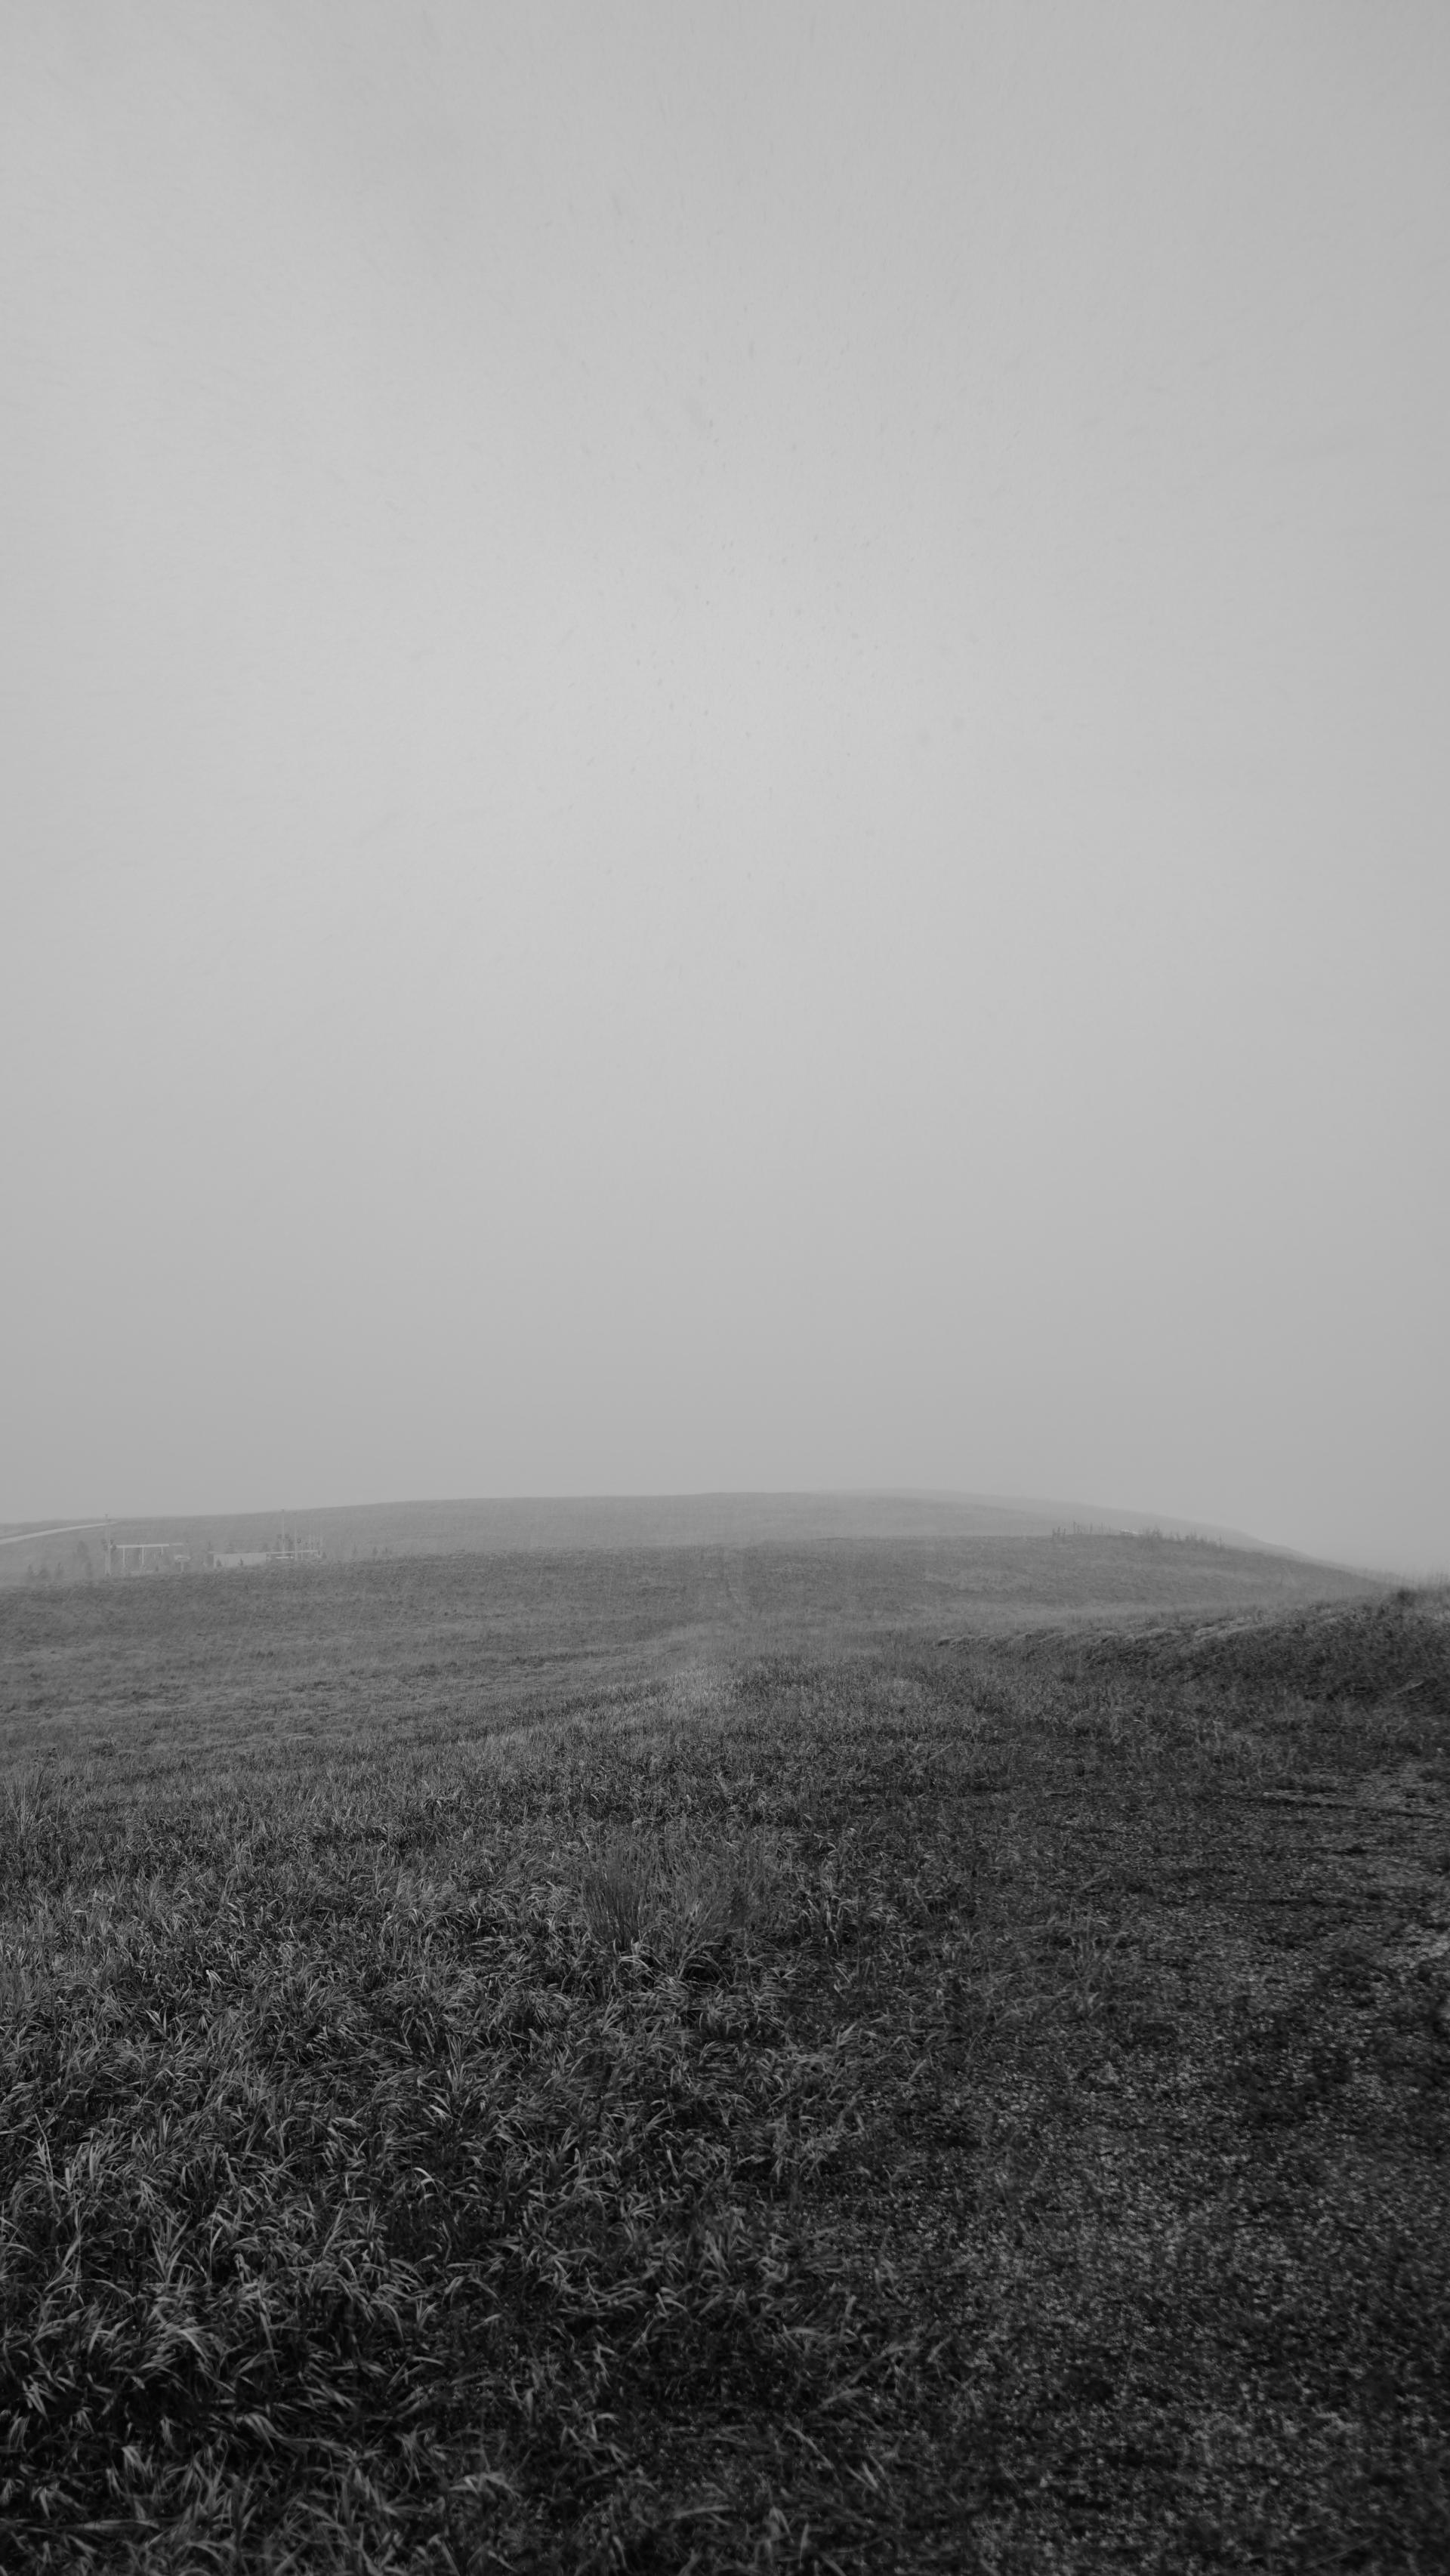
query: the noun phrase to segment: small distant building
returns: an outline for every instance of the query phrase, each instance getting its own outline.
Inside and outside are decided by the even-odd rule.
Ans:
[[[268,1563],[292,1565],[321,1563],[325,1557],[325,1550],[320,1538],[306,1537],[284,1531],[280,1533],[267,1553]]]
[[[153,1573],[186,1572],[191,1566],[191,1556],[188,1548],[181,1544],[157,1540],[117,1541],[108,1536],[105,1542],[105,1570],[108,1577],[132,1576]]]
[[[208,1569],[216,1571],[260,1569],[278,1566],[316,1565],[325,1560],[325,1550],[321,1541],[314,1537],[304,1537],[283,1530],[268,1548],[238,1551],[211,1551],[207,1559]]]

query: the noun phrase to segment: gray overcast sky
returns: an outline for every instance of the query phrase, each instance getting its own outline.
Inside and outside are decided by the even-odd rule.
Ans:
[[[199,1509],[467,1493],[902,1485],[1045,1493],[1194,1515],[1360,1560],[1449,1565],[1450,14],[1442,0],[1171,5],[497,7],[474,0],[5,0],[0,15],[0,1370],[0,1514]]]

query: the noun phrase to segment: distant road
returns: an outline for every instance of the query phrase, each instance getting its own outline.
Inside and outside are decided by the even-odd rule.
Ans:
[[[32,1542],[58,1535],[70,1534],[108,1526],[105,1517],[76,1523],[59,1525],[46,1528],[26,1529],[0,1537],[0,1546]]]

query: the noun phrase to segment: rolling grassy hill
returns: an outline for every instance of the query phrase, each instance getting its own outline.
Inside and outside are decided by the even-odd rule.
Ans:
[[[199,1565],[210,1549],[250,1550],[268,1547],[284,1521],[318,1537],[333,1561],[405,1555],[621,1552],[658,1547],[809,1547],[843,1541],[886,1544],[912,1539],[963,1540],[1049,1536],[1055,1531],[1136,1533],[1152,1527],[1164,1536],[1213,1538],[1246,1552],[1259,1552],[1259,1543],[1238,1533],[1201,1529],[1194,1524],[1073,1504],[1010,1501],[952,1494],[863,1492],[427,1501],[325,1507],[298,1513],[268,1512],[116,1520],[108,1526],[114,1539],[164,1539],[189,1547]],[[41,1571],[69,1579],[99,1566],[106,1530],[28,1533],[17,1523],[0,1530],[0,1584],[25,1581]]]
[[[0,1602],[6,1731],[0,1761],[0,2562],[19,2570],[601,2570],[1443,2567],[1450,2555],[1446,2320],[1450,2296],[1450,1601],[1412,1594],[1208,1600],[1193,1547],[1087,1538],[1030,1547],[1038,1591],[992,1597],[973,1549],[594,1552],[24,1592]]]
[[[317,1568],[27,1588],[8,1597],[0,1678],[0,1751],[80,1746],[111,1735],[134,1754],[143,1743],[195,1745],[212,1758],[223,1735],[346,1739],[384,1710],[392,1729],[422,1736],[574,1699],[693,1662],[730,1662],[752,1652],[812,1650],[1096,1618],[1131,1621],[1377,1597],[1384,1587],[1304,1560],[1195,1540],[1083,1534],[1054,1537],[855,1541],[750,1547],[597,1548],[333,1563]]]

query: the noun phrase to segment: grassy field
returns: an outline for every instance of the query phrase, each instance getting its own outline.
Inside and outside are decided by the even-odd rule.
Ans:
[[[1450,1601],[1356,1589],[1319,1571],[1174,1542],[1080,1539],[998,1551],[684,1551],[48,1589],[1,1603],[0,2562],[10,2569],[1054,2569],[1232,2567],[1441,2571],[1450,2559]]]
[[[763,1651],[831,1654],[877,1641],[1052,1622],[1238,1610],[1370,1597],[1381,1587],[1338,1570],[1283,1556],[1190,1541],[1096,1536],[550,1551],[329,1565],[316,1574],[255,1573],[19,1589],[0,1600],[0,1757],[115,1749],[156,1766],[173,1744],[191,1760],[279,1738],[293,1749],[386,1724],[389,1740],[452,1741],[474,1728],[627,1690],[687,1663],[735,1663]]]

